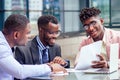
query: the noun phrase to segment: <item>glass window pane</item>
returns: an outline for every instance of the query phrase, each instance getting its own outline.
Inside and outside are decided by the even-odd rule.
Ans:
[[[43,14],[50,14],[56,17],[60,23],[60,15],[61,17],[60,12],[60,0],[43,0]]]
[[[64,0],[64,10],[79,10],[80,9],[79,6],[79,0],[74,0],[76,1],[72,0]],[[74,4],[73,5],[73,3],[74,3]]]
[[[65,23],[65,30],[63,31],[67,32],[70,32],[79,31],[80,27],[79,28],[80,23],[79,18],[79,11],[80,9],[79,4],[79,0],[74,0],[76,1],[72,0],[64,0],[64,11],[65,9],[64,16],[65,21],[64,19]],[[74,3],[74,4],[73,5],[73,3]]]
[[[44,2],[41,0],[29,0],[29,9],[32,10],[42,10],[43,8],[42,3]]]
[[[43,3],[43,1],[41,0],[29,0],[29,16],[30,22],[32,26],[31,27],[31,35],[33,35],[33,36],[37,34],[38,34],[38,30],[37,23],[38,18],[42,15]]]
[[[109,0],[101,0],[103,1],[99,0],[90,0],[90,6],[92,7],[96,7],[100,9],[101,11],[101,15],[105,22],[105,25],[108,26],[109,24],[110,17],[109,13],[110,15],[109,11],[110,13],[109,6]]]
[[[5,19],[11,14],[22,14],[26,15],[26,11],[25,13],[26,7],[26,0],[5,0],[5,11],[6,9],[5,15]]]
[[[36,23],[38,18],[38,17],[42,15],[42,7],[43,9],[42,4],[42,0],[29,0],[29,9],[30,13],[29,11],[29,16],[31,23]]]
[[[79,12],[66,12],[64,13],[65,15],[65,32],[72,32],[79,31],[79,26],[80,22],[79,17]]]
[[[120,12],[119,14],[120,10],[120,0],[111,0],[111,18],[112,26],[118,26],[119,28],[120,24]]]

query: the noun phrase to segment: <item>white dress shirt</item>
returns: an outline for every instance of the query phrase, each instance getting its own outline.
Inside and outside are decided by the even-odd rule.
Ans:
[[[49,66],[45,64],[39,65],[22,65],[14,59],[12,51],[2,32],[0,30],[0,80],[13,80],[14,77],[21,79],[22,79],[32,76],[36,76],[49,75],[51,71],[50,67]]]

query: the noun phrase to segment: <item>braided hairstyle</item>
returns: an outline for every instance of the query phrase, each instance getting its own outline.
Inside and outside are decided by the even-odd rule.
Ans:
[[[97,16],[102,12],[98,9],[93,7],[91,8],[83,8],[80,13],[79,15],[79,19],[80,19],[83,24],[85,20],[90,19],[88,18],[95,16]]]

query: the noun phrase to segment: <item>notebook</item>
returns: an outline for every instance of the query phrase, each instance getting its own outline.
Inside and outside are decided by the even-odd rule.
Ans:
[[[119,44],[117,43],[113,43],[115,44],[111,44],[110,47],[110,58],[109,65],[109,69],[107,68],[103,68],[95,69],[91,68],[83,71],[83,72],[88,73],[112,73],[118,70],[118,63],[119,49]]]

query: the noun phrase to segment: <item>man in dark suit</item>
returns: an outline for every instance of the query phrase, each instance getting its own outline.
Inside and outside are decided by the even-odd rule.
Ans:
[[[15,54],[15,58],[22,64],[42,64],[41,59],[39,57],[39,51],[38,44],[36,39],[37,35],[33,40],[29,41],[26,46],[22,46],[16,47]],[[49,52],[48,57],[49,55],[49,61],[48,62],[54,61],[52,60],[57,56],[61,57],[61,49],[59,45],[57,44],[52,45],[54,46],[49,47],[48,54]]]
[[[57,38],[60,34],[60,25],[59,25],[57,20],[54,16],[50,15],[44,15],[40,17],[39,17],[38,21],[37,25],[38,23],[38,29],[39,35],[38,35],[32,40],[27,43],[26,46],[22,46],[16,47],[15,52],[15,56],[16,60],[17,60],[22,64],[42,64],[50,62],[53,63],[58,63],[65,67],[69,67],[69,65],[66,60],[65,61],[62,57],[61,59],[61,49],[59,45],[55,43],[55,42]],[[42,56],[45,54],[46,54],[46,57]]]

